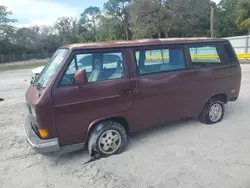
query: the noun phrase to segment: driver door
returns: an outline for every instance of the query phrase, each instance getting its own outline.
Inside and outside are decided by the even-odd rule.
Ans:
[[[122,50],[117,52],[101,51],[95,52],[77,51],[70,59],[70,63],[69,68],[63,75],[57,87],[53,89],[52,96],[54,105],[55,121],[61,144],[72,144],[82,142],[84,142],[85,133],[86,133],[89,125],[95,120],[102,117],[121,112],[125,112],[132,115],[131,107],[133,106],[134,93],[127,91],[132,91],[132,84],[128,74],[127,68],[124,62]],[[88,77],[89,79],[93,71],[95,71],[95,66],[93,60],[96,53],[101,58],[102,64],[101,73],[96,78],[98,79],[89,81],[86,85],[76,86],[74,82],[74,74],[77,69],[81,68],[86,69],[88,68],[87,72],[89,72]],[[113,65],[119,62],[122,62],[123,66],[122,74],[114,79],[112,76],[116,71],[116,66]],[[113,66],[107,66],[105,59],[106,55],[108,57],[112,57],[112,61],[108,61]]]

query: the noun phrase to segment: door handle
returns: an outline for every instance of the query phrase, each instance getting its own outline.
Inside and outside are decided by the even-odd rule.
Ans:
[[[122,95],[128,95],[132,93],[132,89],[123,89],[118,92]]]

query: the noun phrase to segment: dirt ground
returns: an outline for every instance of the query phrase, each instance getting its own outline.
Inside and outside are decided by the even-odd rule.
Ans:
[[[84,151],[75,152],[70,154],[56,153],[48,155],[43,155],[35,153],[31,148],[24,137],[23,126],[27,110],[25,105],[24,94],[29,84],[30,75],[30,70],[22,70],[16,71],[0,72],[0,98],[4,98],[4,101],[0,102],[0,188],[29,188],[44,187],[48,188],[91,187],[95,188],[100,187],[108,187],[131,188],[135,187],[150,188],[154,187],[167,188],[201,188],[205,187],[212,188],[250,188],[250,123],[249,119],[250,111],[250,65],[242,65],[243,77],[240,97],[237,102],[229,103],[226,107],[226,112],[224,120],[220,123],[210,126],[202,124],[195,120],[187,120],[162,126],[139,133],[135,134],[130,137],[128,146],[125,152],[119,155],[98,160],[88,164],[83,164],[89,160],[88,152]]]

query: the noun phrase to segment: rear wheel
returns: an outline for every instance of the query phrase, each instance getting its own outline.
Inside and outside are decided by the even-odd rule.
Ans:
[[[112,121],[105,121],[98,124],[91,133],[90,138],[88,144],[89,153],[93,156],[94,152],[102,156],[108,156],[121,153],[125,148],[127,141],[127,136],[125,128],[120,124],[118,122]]]
[[[201,113],[198,117],[198,118],[202,123],[209,124],[214,124],[219,122],[223,119],[225,111],[225,103],[220,100],[216,99],[211,99],[206,105],[202,112]]]

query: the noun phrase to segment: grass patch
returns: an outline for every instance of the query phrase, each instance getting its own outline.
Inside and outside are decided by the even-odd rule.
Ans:
[[[39,62],[35,63],[30,63],[20,64],[16,64],[10,65],[12,64],[5,65],[1,65],[0,63],[0,71],[6,71],[13,70],[26,69],[30,69],[35,68],[40,66],[44,66],[47,62]]]

